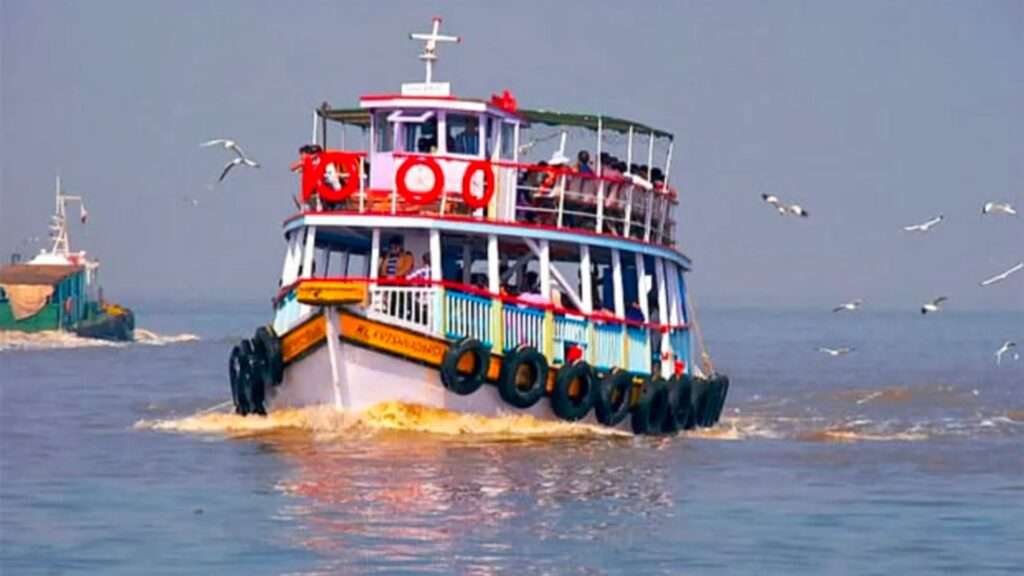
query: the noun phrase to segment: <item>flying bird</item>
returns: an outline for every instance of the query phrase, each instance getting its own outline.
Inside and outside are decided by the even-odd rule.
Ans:
[[[944,215],[940,215],[923,223],[904,227],[903,230],[910,232],[926,232],[944,220]]]
[[[1001,364],[1001,360],[1003,355],[1009,352],[1016,347],[1016,342],[1010,341],[1005,341],[1001,348],[995,352],[996,362],[997,366]],[[1014,360],[1019,360],[1019,354],[1015,351],[1012,356]]]
[[[856,299],[854,300],[835,307],[832,310],[833,313],[844,311],[854,311],[861,307],[864,302],[860,299]]]
[[[921,308],[921,315],[937,312],[940,310],[940,304],[948,299],[948,297],[942,296],[935,299],[928,303],[924,304]]]
[[[226,164],[217,182],[222,182],[233,167],[240,165],[244,165],[255,168],[260,168],[259,164],[246,158],[239,157],[234,159]]]
[[[235,153],[238,156],[226,164],[217,182],[222,182],[233,167],[244,164],[249,167],[255,168],[259,168],[260,164],[252,160],[246,156],[244,150],[238,145],[236,141],[228,139],[214,139],[201,144],[202,147],[220,146]]]
[[[188,196],[182,196],[182,202],[190,206],[195,207],[199,205],[199,200],[196,198]]]
[[[1008,277],[1024,268],[1024,262],[1019,262],[1019,263],[1001,273],[991,277],[981,282],[979,286],[985,287],[1006,280]]]
[[[1016,215],[1017,213],[1010,203],[987,202],[982,209],[982,214],[1001,213],[1009,215]]]
[[[784,216],[789,215],[793,215],[806,218],[810,215],[804,208],[797,204],[788,205],[781,201],[777,196],[770,194],[762,193],[761,196],[762,200],[775,208],[779,214]]]
[[[854,348],[850,347],[831,348],[827,347],[819,347],[815,350],[824,353],[832,357],[837,357],[845,355],[850,353],[854,351]]]

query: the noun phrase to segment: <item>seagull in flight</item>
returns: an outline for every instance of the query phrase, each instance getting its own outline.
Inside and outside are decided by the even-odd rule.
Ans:
[[[862,299],[856,299],[854,300],[835,307],[832,310],[833,313],[844,311],[854,311],[861,307],[863,303]]]
[[[982,209],[982,214],[1001,213],[1009,215],[1016,215],[1017,213],[1010,203],[987,202]]]
[[[232,168],[243,164],[249,167],[255,168],[259,168],[260,164],[252,160],[246,156],[244,150],[240,147],[236,141],[229,139],[214,139],[201,144],[201,147],[207,147],[220,146],[235,153],[237,157],[227,163],[224,168],[218,181],[219,182],[223,181]]]
[[[1009,353],[1012,349],[1016,348],[1016,342],[1010,341],[1005,341],[1001,348],[995,352],[996,362],[997,366],[1001,364],[1001,360],[1003,355]],[[1020,357],[1018,353],[1014,351],[1012,357],[1015,360],[1019,360]]]
[[[815,350],[824,353],[832,357],[837,357],[852,353],[855,349],[851,347],[829,348],[830,347],[819,347]]]
[[[775,208],[779,214],[783,216],[790,215],[800,216],[805,218],[809,216],[809,213],[804,208],[797,204],[788,205],[783,202],[775,195],[762,193],[761,196],[762,200]]]
[[[923,223],[904,227],[903,230],[910,232],[928,232],[932,228],[944,220],[944,215],[941,214],[936,217]]]
[[[928,303],[924,304],[921,308],[921,313],[922,315],[930,313],[939,312],[941,303],[949,299],[948,297],[942,296],[935,299]]]
[[[1024,262],[1019,262],[1019,263],[1001,273],[991,277],[981,282],[979,286],[985,287],[1006,280],[1008,277],[1024,268]]]

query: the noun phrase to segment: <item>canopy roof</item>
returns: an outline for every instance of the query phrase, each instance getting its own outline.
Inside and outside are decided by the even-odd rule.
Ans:
[[[55,285],[67,277],[82,270],[82,266],[68,265],[13,264],[0,269],[0,284],[19,285]]]
[[[602,130],[608,130],[627,134],[631,126],[636,134],[648,134],[652,133],[657,137],[673,139],[673,135],[668,132],[656,129],[640,123],[614,117],[583,114],[566,113],[544,110],[534,110],[520,109],[515,112],[528,122],[556,126],[568,126],[585,128],[596,131],[600,122]],[[368,129],[370,122],[370,111],[361,108],[335,109],[324,106],[317,110],[321,117],[344,124],[353,125]]]

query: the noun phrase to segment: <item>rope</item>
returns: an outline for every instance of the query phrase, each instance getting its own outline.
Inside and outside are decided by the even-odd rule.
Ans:
[[[696,303],[694,298],[691,293],[689,299],[691,317],[700,353],[702,369],[707,377],[715,374],[714,366],[710,355],[707,350],[698,318],[697,317]]]

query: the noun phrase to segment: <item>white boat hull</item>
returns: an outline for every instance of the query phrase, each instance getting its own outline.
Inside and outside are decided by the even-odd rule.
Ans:
[[[475,393],[463,396],[452,393],[441,384],[438,369],[341,341],[339,345],[339,363],[338,386],[334,384],[328,346],[322,346],[286,367],[282,383],[276,388],[270,401],[270,409],[316,405],[334,405],[344,410],[362,411],[384,402],[399,402],[486,416],[498,416],[512,414],[527,414],[539,419],[558,420],[546,398],[526,410],[508,405],[500,396],[497,387],[486,383]],[[596,422],[592,413],[583,421]]]

